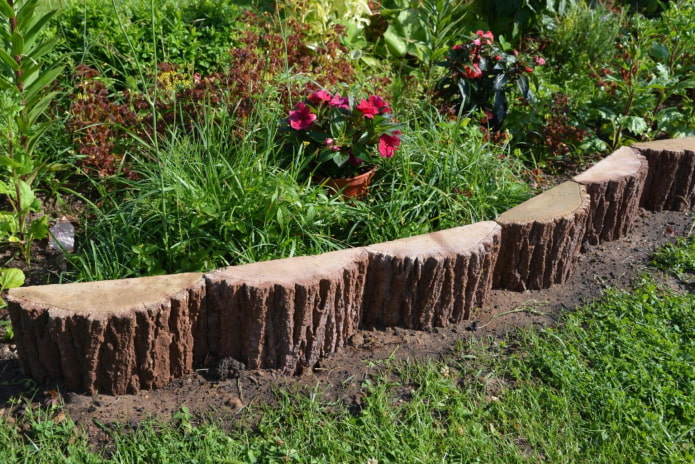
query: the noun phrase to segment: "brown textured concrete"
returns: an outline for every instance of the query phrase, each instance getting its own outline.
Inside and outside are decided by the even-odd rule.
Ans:
[[[500,289],[518,291],[547,288],[552,285],[564,282],[571,273],[578,258],[590,208],[590,199],[584,186],[573,182],[566,182],[533,198],[502,214],[497,220],[502,226],[502,243],[494,274],[493,287]]]
[[[641,197],[648,172],[647,160],[635,150],[627,147],[622,147],[584,172],[574,177],[575,182],[585,185],[591,198],[591,209],[588,220],[584,240],[592,245],[617,239],[628,233],[639,208]]]
[[[9,293],[8,302],[21,364],[25,371],[40,382],[52,380],[63,381],[69,390],[97,391],[114,394],[133,393],[141,389],[150,389],[165,385],[171,380],[191,372],[193,367],[194,335],[199,317],[204,310],[204,280],[202,274],[181,274],[112,281],[93,282],[42,286],[14,289]]]
[[[492,274],[499,250],[501,227],[494,222],[489,221],[442,231],[369,246],[370,261],[364,306],[363,322],[365,326],[398,326],[421,329],[457,323],[470,317],[471,310],[481,305],[491,286]]]
[[[649,170],[641,200],[640,205],[646,209],[654,211],[670,210],[675,211],[686,211],[695,210],[695,137],[661,140],[636,144],[632,146],[648,159]]]
[[[362,248],[332,252],[320,255],[290,258],[226,268],[211,273],[206,276],[208,291],[207,337],[208,351],[216,358],[232,357],[252,368],[268,368],[281,369],[290,373],[298,372],[316,363],[320,356],[333,352],[344,344],[357,329],[360,319],[368,259],[368,253]]]

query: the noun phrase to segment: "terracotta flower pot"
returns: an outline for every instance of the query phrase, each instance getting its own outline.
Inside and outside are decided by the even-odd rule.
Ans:
[[[368,171],[354,177],[344,178],[329,178],[323,179],[323,184],[330,190],[341,195],[346,199],[358,199],[364,197],[367,193],[372,180],[378,166],[373,166]]]

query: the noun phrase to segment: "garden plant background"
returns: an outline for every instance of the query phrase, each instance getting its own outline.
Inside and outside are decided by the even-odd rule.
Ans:
[[[321,252],[399,238],[492,218],[551,183],[554,175],[566,175],[632,141],[694,134],[695,48],[693,2],[530,1],[512,9],[510,2],[407,0],[334,2],[289,0],[278,2],[127,0],[43,1],[14,1],[20,31],[12,29],[12,11],[5,11],[3,70],[9,84],[3,86],[3,194],[5,199],[0,228],[6,267],[43,267],[29,276],[31,282],[107,279],[202,270],[248,262]],[[379,168],[368,198],[346,202],[315,181],[311,151],[285,137],[289,114],[310,95],[320,91],[368,101],[373,97],[387,102],[391,137],[390,157],[379,156],[377,143],[369,145]],[[60,262],[48,244],[48,227],[63,217],[77,226],[76,251]],[[14,57],[22,55],[39,81],[41,101],[21,97]],[[31,112],[35,126],[16,126],[23,104]],[[16,137],[26,142],[20,160],[10,150]],[[5,288],[20,282],[6,270]],[[315,125],[305,128],[311,138]]]
[[[635,141],[694,135],[695,5],[692,1],[466,0],[316,1],[146,0],[0,0],[0,137],[0,249],[3,258],[0,291],[27,282],[34,284],[188,271],[360,245],[488,219],[621,146]],[[0,462],[581,462],[692,462],[695,413],[695,325],[692,292],[695,251],[692,222],[680,214],[637,217],[640,237],[628,237],[613,249],[591,246],[574,287],[551,290],[562,296],[560,326],[509,332],[504,323],[522,314],[542,320],[557,315],[541,301],[528,300],[477,324],[429,333],[398,330],[363,334],[334,370],[321,368],[297,380],[300,392],[248,371],[225,383],[196,376],[153,393],[125,398],[87,397],[37,385],[13,368],[12,333],[6,310],[0,307],[0,395],[10,394],[0,406]],[[313,179],[316,167],[303,142],[344,147],[307,126],[303,141],[288,139],[291,111],[321,90],[368,103],[353,116],[388,114],[390,141],[381,153],[378,143],[368,143],[379,172],[368,197],[345,202]],[[653,266],[626,291],[605,288],[632,278],[625,263],[657,240],[674,242],[657,253]],[[76,227],[76,251],[64,254],[49,247],[49,226],[68,220]],[[437,360],[398,362],[400,352],[436,354]],[[606,295],[587,306],[566,312],[578,302],[577,287],[587,296]],[[341,133],[342,116],[336,113],[331,131]],[[254,397],[259,380],[271,393]],[[128,422],[116,410],[131,403]],[[369,127],[369,121],[356,119],[356,128]],[[668,285],[660,284],[660,272],[668,273]],[[349,140],[366,142],[357,130]],[[164,421],[145,418],[153,410]]]

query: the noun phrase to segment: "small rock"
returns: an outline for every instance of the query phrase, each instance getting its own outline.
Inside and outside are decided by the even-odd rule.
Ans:
[[[354,347],[358,347],[364,344],[365,340],[363,335],[359,333],[355,333],[357,334],[352,335],[349,340],[349,345],[353,346]]]
[[[242,401],[237,397],[233,397],[229,399],[226,402],[227,405],[234,410],[238,410],[244,407],[244,405]]]

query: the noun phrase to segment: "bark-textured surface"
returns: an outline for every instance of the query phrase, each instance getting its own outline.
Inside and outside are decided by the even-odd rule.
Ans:
[[[322,355],[334,352],[356,331],[359,325],[368,258],[367,251],[362,248],[327,253],[317,256],[298,257],[225,268],[206,275],[208,289],[207,346],[211,356],[218,359],[231,357],[246,364],[250,368],[265,368],[280,369],[289,373],[301,372],[305,368],[313,366]]]
[[[123,280],[29,287],[10,290],[8,301],[21,365],[28,375],[40,382],[61,381],[70,390],[116,394],[134,393],[142,389],[157,388],[192,371],[193,366],[194,338],[200,314],[204,312],[205,284],[202,274],[180,274]]]
[[[640,201],[648,171],[647,159],[629,147],[623,147],[618,150],[586,171],[574,177],[575,182],[585,185],[591,199],[591,208],[587,223],[584,240],[593,245],[618,239],[629,232],[640,205]]]
[[[695,210],[695,137],[686,137],[686,138],[662,140],[635,144],[634,148],[648,159],[649,169],[641,202],[641,206],[652,211],[661,211],[665,210],[678,211],[684,211]]]
[[[570,275],[578,258],[585,232],[590,206],[590,199],[584,186],[573,182],[565,182],[503,213],[496,221],[502,226],[501,247],[494,274],[493,288],[516,291],[547,288],[554,284],[563,283]]]
[[[494,222],[482,222],[471,225],[369,246],[370,261],[363,310],[363,325],[367,327],[383,327],[398,326],[415,329],[424,329],[436,326],[442,327],[469,318],[472,308],[481,306],[491,287],[492,275],[500,245],[501,227]]]

